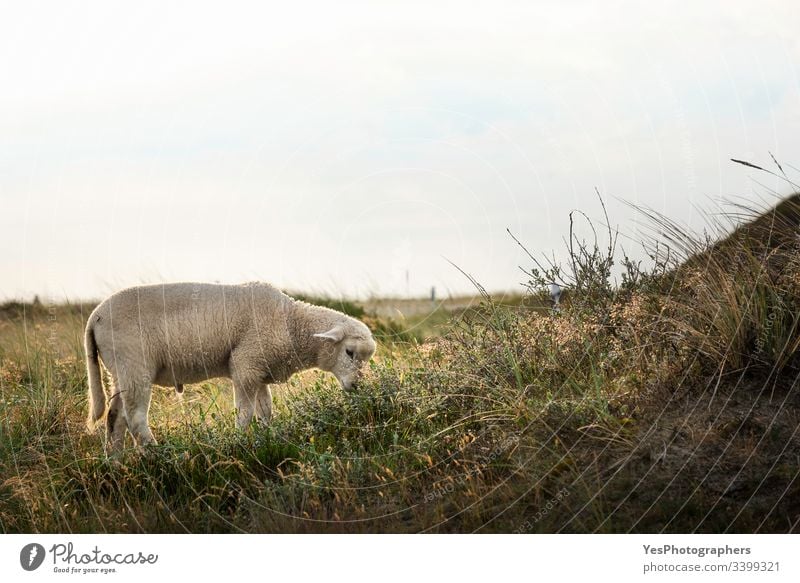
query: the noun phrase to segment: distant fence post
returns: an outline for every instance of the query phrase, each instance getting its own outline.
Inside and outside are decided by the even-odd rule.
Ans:
[[[550,282],[549,289],[553,305],[552,309],[556,312],[560,312],[560,299],[562,292],[562,290],[560,286],[554,282]]]

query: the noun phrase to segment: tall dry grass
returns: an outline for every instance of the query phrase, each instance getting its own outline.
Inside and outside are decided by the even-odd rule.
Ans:
[[[618,252],[613,231],[582,242],[570,231],[568,261],[562,266],[533,259],[528,284],[533,301],[509,307],[485,295],[481,304],[450,320],[441,337],[426,342],[390,332],[359,394],[346,395],[323,373],[304,374],[276,390],[276,417],[270,427],[236,431],[230,389],[223,381],[189,387],[183,401],[171,391],[156,391],[151,420],[160,445],[109,459],[103,453],[101,436],[84,434],[85,380],[79,343],[83,313],[66,310],[52,322],[47,315],[5,314],[0,337],[0,530],[7,532],[208,532],[502,531],[509,532],[793,531],[799,518],[797,353],[800,268],[797,241],[798,196],[720,242],[692,235],[662,216],[650,215],[659,237],[649,268]],[[548,300],[542,286],[556,279],[568,289],[560,312],[528,307]]]

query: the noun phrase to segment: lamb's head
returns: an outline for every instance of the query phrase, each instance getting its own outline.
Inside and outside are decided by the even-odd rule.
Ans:
[[[323,343],[319,352],[317,366],[323,370],[333,373],[346,391],[355,389],[362,375],[362,371],[373,355],[376,349],[376,343],[368,327],[358,320],[343,315],[341,320],[337,322],[328,330],[314,334],[314,337],[322,339]]]

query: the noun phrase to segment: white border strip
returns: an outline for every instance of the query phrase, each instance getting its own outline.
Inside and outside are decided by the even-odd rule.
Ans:
[[[226,583],[248,577],[258,581],[319,582],[447,581],[466,582],[577,580],[592,581],[624,581],[668,580],[726,581],[739,578],[748,581],[800,581],[798,537],[789,535],[360,535],[33,535],[0,536],[0,581],[106,581],[118,583],[129,581],[220,581]],[[26,571],[20,563],[24,560],[42,563],[34,571]],[[46,555],[41,561],[39,548],[45,548]],[[31,545],[42,545],[34,552]]]

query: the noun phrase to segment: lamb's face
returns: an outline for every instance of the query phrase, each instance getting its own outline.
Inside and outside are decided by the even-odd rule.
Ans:
[[[323,333],[314,334],[314,336],[326,340],[318,362],[319,367],[334,374],[344,389],[348,391],[356,388],[364,368],[373,355],[376,349],[376,343],[367,327],[362,323],[356,320],[348,320]]]

